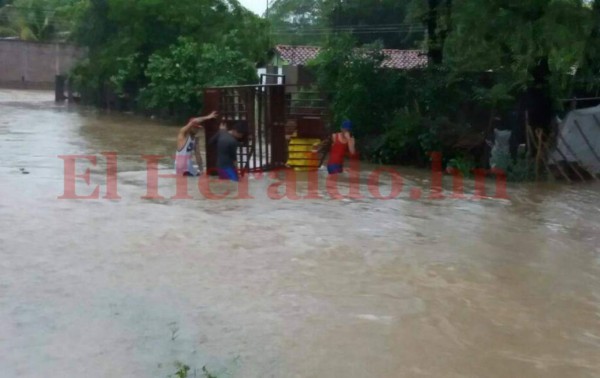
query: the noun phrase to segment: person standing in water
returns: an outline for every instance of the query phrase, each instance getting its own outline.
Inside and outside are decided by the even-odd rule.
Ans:
[[[331,137],[331,146],[329,154],[329,158],[327,168],[329,175],[343,173],[344,160],[347,155],[353,158],[356,158],[355,140],[351,133],[352,129],[352,122],[346,119],[342,124],[340,133],[334,133]]]
[[[231,130],[227,130],[226,124],[222,123],[220,127],[220,131],[212,137],[209,143],[217,145],[217,170],[220,179],[239,182],[237,158],[237,150],[240,143],[248,135],[248,127],[246,121],[238,121]]]
[[[200,154],[196,153],[197,144],[196,135],[204,122],[216,118],[218,113],[213,112],[207,116],[191,119],[188,124],[179,130],[177,138],[177,148],[175,162],[176,175],[193,176],[200,176],[203,169]],[[196,157],[196,161],[198,168],[194,165],[194,156]]]

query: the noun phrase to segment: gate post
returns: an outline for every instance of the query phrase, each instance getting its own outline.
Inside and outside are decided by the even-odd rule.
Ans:
[[[55,78],[55,102],[64,102],[65,100],[64,89],[65,91],[65,77],[61,75],[56,75]]]
[[[206,163],[207,174],[215,175],[217,172],[217,150],[216,145],[210,145],[209,142],[212,137],[219,132],[219,124],[218,120],[211,120],[204,123],[205,139]],[[221,112],[221,102],[220,91],[216,89],[206,89],[204,92],[203,109],[203,113],[208,114],[213,111]],[[224,117],[221,113],[219,117]]]
[[[270,124],[267,126],[271,128],[271,147],[272,155],[271,164],[273,168],[276,168],[284,166],[287,160],[287,151],[285,135],[286,114],[285,109],[286,105],[285,94],[285,85],[269,86],[270,94],[268,101],[270,102],[269,111],[269,118]]]

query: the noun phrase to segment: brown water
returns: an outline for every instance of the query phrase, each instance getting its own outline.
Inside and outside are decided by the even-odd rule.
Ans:
[[[143,154],[173,154],[176,129],[140,118],[52,104],[52,93],[0,90],[0,377],[165,377],[175,372],[175,360],[199,369],[204,365],[222,377],[600,377],[600,188],[599,184],[565,185],[553,184],[512,186],[507,190],[511,199],[414,201],[403,195],[394,200],[270,200],[265,193],[271,180],[250,180],[254,200],[208,200],[192,189],[193,200],[141,200],[147,189]],[[98,154],[105,151],[119,152],[118,190],[122,200],[57,200],[63,192],[64,165],[59,154]],[[402,169],[406,186],[427,185],[428,173]],[[94,186],[104,181],[102,158],[90,178]],[[173,182],[161,178],[160,191],[166,198],[174,193]],[[87,195],[92,189],[79,180],[78,193]],[[170,173],[171,161],[165,159],[160,173]],[[82,160],[77,169],[82,173],[87,165]]]

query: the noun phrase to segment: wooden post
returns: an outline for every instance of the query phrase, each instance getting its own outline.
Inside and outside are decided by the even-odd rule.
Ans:
[[[531,139],[529,121],[529,113],[527,110],[525,113],[525,121],[526,135],[527,155],[525,156],[531,157],[531,151],[532,153],[531,144]]]
[[[73,103],[74,101],[73,90],[72,85],[72,81],[69,77],[66,82],[67,94],[67,99],[69,103]]]
[[[538,128],[535,132],[537,137],[537,143],[536,164],[536,181],[540,180],[539,179],[540,167],[540,162],[542,159],[542,155],[543,137],[544,135],[543,130]]]
[[[64,89],[65,91],[65,77],[61,75],[56,75],[55,78],[55,102],[64,102],[65,100]]]

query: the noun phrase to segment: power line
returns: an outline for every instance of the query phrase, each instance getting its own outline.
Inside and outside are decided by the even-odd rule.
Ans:
[[[371,33],[386,32],[391,33],[412,31],[416,32],[420,31],[424,31],[427,29],[421,24],[414,23],[416,24],[402,24],[372,25],[352,26],[316,27],[306,26],[295,26],[291,25],[284,27],[273,28],[271,31],[277,33],[304,33],[302,34],[312,33],[317,34],[333,32],[341,32],[345,31],[357,34],[364,33]],[[76,21],[66,17],[54,15],[49,19],[53,24],[63,26],[72,26]],[[9,22],[13,20],[12,16],[8,14],[0,13],[0,20],[3,19]],[[26,15],[16,16],[23,19],[29,19]]]
[[[361,28],[363,29],[357,28],[358,29],[352,28],[315,28],[299,27],[279,28],[275,28],[271,30],[286,31],[294,31],[299,30],[316,32],[329,31],[348,31],[352,32],[357,31],[397,31],[417,29],[425,29],[425,26],[415,26],[413,27],[383,27],[379,28],[375,27],[371,28]]]
[[[272,32],[279,33],[287,33],[318,34],[341,32],[346,32],[354,34],[390,33],[421,32],[426,31],[425,25],[415,23],[413,24],[378,25],[368,26],[366,25],[357,27],[351,26],[335,26],[331,27],[294,25],[282,26],[271,29]]]
[[[418,23],[407,23],[385,24],[377,24],[347,25],[336,25],[332,26],[310,25],[297,25],[291,24],[283,25],[279,25],[279,27],[288,28],[292,28],[299,27],[309,29],[365,29],[393,28],[406,27],[424,27],[422,23]]]
[[[291,24],[286,24],[280,25],[280,27],[287,28],[301,27],[308,29],[368,29],[391,28],[395,28],[418,27],[424,27],[423,23],[407,23],[385,24],[372,24],[350,25],[313,25]]]
[[[411,33],[419,33],[427,31],[423,24],[418,22],[406,22],[402,23],[382,24],[342,25],[328,27],[324,26],[300,25],[280,25],[276,28],[270,29],[270,34],[281,35],[286,35],[315,36],[328,34],[334,32],[346,32],[358,35],[375,34]],[[76,22],[73,18],[69,18],[59,12],[45,8],[35,8],[16,6],[9,6],[0,9],[13,10],[21,10],[34,11],[29,15],[35,17],[37,11],[49,17],[52,24],[58,29],[69,29],[73,27]],[[11,15],[10,12],[0,12],[0,21],[3,19],[10,23],[15,15]],[[17,17],[28,19],[28,14],[18,14]]]
[[[31,7],[17,6],[9,4],[1,8],[0,9],[1,10],[9,10],[14,9],[19,10],[38,11],[50,13],[51,12],[55,13],[58,10],[68,9],[70,7],[66,6],[53,9],[36,7]]]
[[[327,35],[327,33],[325,32],[313,33],[298,33],[280,32],[276,32],[273,34],[281,36],[312,36]],[[384,32],[357,32],[352,34],[356,34],[361,35],[376,34],[395,34],[400,33],[395,31],[393,32],[389,32],[382,31]],[[420,31],[415,31],[415,33],[420,32],[426,33],[426,30],[418,30]]]
[[[75,24],[74,21],[66,19],[67,18],[54,18],[54,17],[50,19],[50,25],[55,26],[65,27],[68,26],[72,26]],[[18,17],[20,18],[11,17],[8,15],[4,14],[0,14],[0,21],[4,20],[7,25],[11,25],[9,24],[19,18],[22,20],[26,21],[29,19],[26,17]]]
[[[422,28],[408,28],[406,29],[391,29],[369,30],[350,30],[352,29],[344,30],[329,30],[325,29],[321,30],[291,30],[285,29],[273,30],[274,33],[297,34],[325,34],[339,32],[345,32],[353,34],[358,34],[381,33],[398,33],[419,32],[423,32],[428,29]]]
[[[357,32],[357,33],[364,32],[376,32],[380,31],[385,32],[396,32],[416,30],[427,30],[422,24],[417,26],[391,27],[376,27],[359,29],[349,28],[318,28],[302,27],[280,28],[276,28],[272,30],[283,32],[313,32],[317,33],[324,32],[340,31]]]

